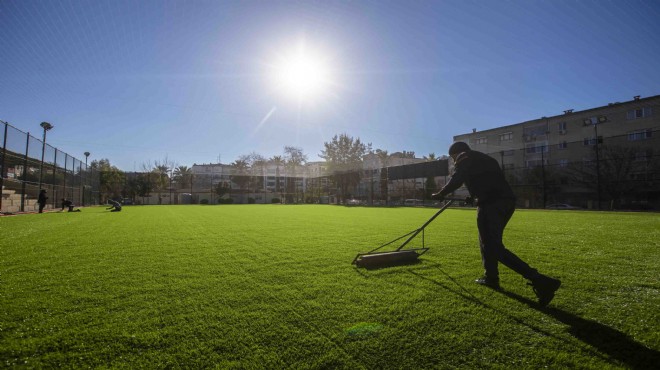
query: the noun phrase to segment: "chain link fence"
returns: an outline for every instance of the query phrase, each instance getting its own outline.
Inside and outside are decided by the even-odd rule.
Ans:
[[[600,210],[660,210],[660,134],[657,129],[648,129],[617,136],[588,138],[580,141],[561,141],[551,144],[539,137],[524,141],[521,148],[499,148],[495,151],[484,151],[499,163],[514,191],[520,208],[572,208]],[[436,161],[378,168],[365,168],[358,170],[348,170],[334,175],[312,176],[301,169],[296,172],[297,176],[274,176],[259,168],[249,169],[239,175],[228,165],[222,174],[188,174],[184,176],[174,176],[170,173],[127,173],[120,182],[112,186],[127,204],[218,204],[227,203],[244,204],[255,203],[389,205],[435,205],[430,195],[445,185],[449,177],[448,160],[442,159]],[[464,188],[456,192],[457,198],[468,194]]]
[[[2,146],[0,150],[0,181],[2,192],[0,199],[0,210],[5,213],[38,211],[37,200],[40,189],[45,189],[48,195],[46,210],[59,208],[63,198],[71,201],[77,206],[99,204],[99,174],[84,162],[47,144],[42,140],[20,130],[3,121],[0,121],[0,142]]]
[[[519,206],[527,208],[545,208],[566,207],[558,204],[562,204],[577,208],[611,210],[619,209],[634,210],[660,210],[660,135],[657,129],[649,129],[623,135],[607,137],[595,137],[573,142],[561,142],[551,145],[542,140],[526,143],[524,148],[501,150],[487,153],[500,163],[507,179],[512,186],[518,198]]]

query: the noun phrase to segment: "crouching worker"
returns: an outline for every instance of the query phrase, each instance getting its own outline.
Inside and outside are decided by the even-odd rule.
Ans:
[[[541,306],[545,306],[550,303],[561,284],[560,280],[541,274],[505,247],[502,242],[503,232],[515,209],[515,195],[506,180],[498,162],[486,154],[472,150],[465,142],[456,142],[449,148],[449,154],[454,162],[454,171],[448,183],[438,192],[432,195],[433,198],[442,200],[447,195],[465,184],[471,196],[475,200],[477,207],[477,223],[482,261],[485,274],[474,282],[495,289],[500,289],[498,263],[503,264],[530,281],[528,284],[532,286]]]
[[[61,199],[62,203],[62,207],[61,211],[64,211],[65,208],[68,208],[68,212],[81,212],[81,210],[80,209],[74,210],[74,206],[72,201],[64,198]]]
[[[122,208],[121,204],[118,202],[114,200],[111,199],[107,201],[111,206],[108,208],[107,209],[112,211],[110,212],[120,212]]]

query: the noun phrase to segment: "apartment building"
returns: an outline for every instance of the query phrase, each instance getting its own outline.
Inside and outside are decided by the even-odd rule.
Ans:
[[[303,165],[294,167],[270,160],[246,169],[240,169],[228,164],[214,163],[192,165],[194,181],[190,190],[199,202],[204,200],[216,204],[218,196],[212,191],[220,184],[232,190],[231,195],[237,203],[245,203],[251,197],[257,203],[269,203],[275,198],[286,203],[299,203],[311,201],[325,203],[335,203],[337,190],[328,171],[327,163],[323,161],[308,162]],[[425,159],[416,158],[413,152],[404,152],[391,153],[385,160],[372,153],[364,156],[361,168],[355,170],[361,172],[361,182],[351,190],[350,196],[358,198],[368,203],[376,199],[381,200],[389,199],[400,200],[419,196],[427,186],[427,178],[390,180],[387,176],[387,171],[381,173],[382,168],[404,166],[425,162]],[[444,178],[440,180],[439,187],[444,184]]]
[[[600,107],[579,111],[568,109],[560,114],[482,131],[475,129],[469,133],[454,136],[454,141],[468,142],[472,149],[489,154],[498,160],[512,182],[520,188],[533,188],[535,184],[529,181],[530,173],[540,171],[542,177],[539,189],[543,192],[542,197],[523,193],[522,206],[538,207],[540,203],[567,201],[574,202],[585,208],[608,208],[619,202],[630,208],[650,203],[657,206],[660,175],[658,166],[660,151],[660,95],[644,98],[635,95],[631,101],[610,103]],[[593,168],[597,174],[592,187],[585,183],[592,179]],[[616,187],[623,182],[629,183],[619,188],[624,194],[617,195]],[[579,179],[578,167],[584,170],[584,177]],[[548,178],[557,183],[548,184]]]

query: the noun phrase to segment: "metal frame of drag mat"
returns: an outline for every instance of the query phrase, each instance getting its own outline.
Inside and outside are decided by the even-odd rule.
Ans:
[[[355,266],[371,269],[415,263],[421,255],[430,250],[425,245],[424,230],[430,223],[453,203],[456,199],[446,199],[446,203],[427,221],[421,227],[410,232],[384,244],[368,252],[362,253],[358,253],[352,262]],[[422,247],[402,250],[405,246],[421,233],[422,235]],[[385,252],[376,252],[380,249],[396,242],[407,237],[408,237],[396,250]]]

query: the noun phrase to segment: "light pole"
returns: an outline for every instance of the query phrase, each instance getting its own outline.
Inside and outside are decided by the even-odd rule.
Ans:
[[[42,190],[43,168],[44,158],[45,154],[46,136],[46,132],[55,127],[51,124],[47,122],[42,122],[40,125],[43,129],[42,152],[40,168],[39,186],[39,190]]]
[[[600,170],[599,147],[599,142],[597,126],[598,128],[598,122],[597,122],[592,126],[594,126],[595,134],[595,144],[596,160],[597,182],[597,209],[600,210],[601,204],[601,181]]]
[[[83,191],[82,196],[82,201],[84,207],[85,205],[85,184],[87,179],[85,175],[85,177],[82,186]],[[88,167],[87,163],[90,152],[86,151],[85,153],[84,151],[85,159],[85,173],[88,173]]]
[[[601,144],[601,139],[598,135],[598,125],[607,122],[607,117],[603,115],[591,118],[589,118],[584,120],[585,125],[589,123],[593,124],[594,130],[595,140],[594,144],[594,148],[596,156],[596,164],[597,186],[597,209],[600,210],[601,204],[601,180],[600,165],[599,144]]]

